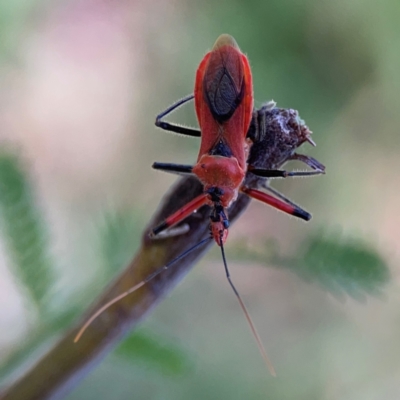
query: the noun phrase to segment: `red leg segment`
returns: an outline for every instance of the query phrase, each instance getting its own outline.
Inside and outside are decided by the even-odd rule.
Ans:
[[[168,228],[182,221],[196,210],[207,203],[209,197],[208,193],[203,193],[182,207],[173,214],[166,219],[151,231],[150,236],[154,236]]]
[[[241,191],[246,194],[250,197],[270,205],[275,208],[284,212],[302,219],[307,221],[311,219],[311,215],[305,211],[291,204],[286,203],[279,199],[264,192],[258,190],[252,189],[246,187],[242,187]]]

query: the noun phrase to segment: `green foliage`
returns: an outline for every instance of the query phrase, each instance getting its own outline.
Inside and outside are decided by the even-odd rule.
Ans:
[[[270,240],[264,243],[262,249],[250,249],[246,243],[237,244],[233,255],[236,259],[257,261],[267,266],[289,269],[305,280],[318,283],[325,289],[336,295],[349,295],[359,300],[365,299],[365,295],[379,295],[390,280],[390,273],[388,265],[379,253],[371,244],[359,238],[342,236],[336,233],[330,233],[325,230],[312,235],[299,245],[294,257],[288,258],[279,254],[279,245],[274,241]]]
[[[47,237],[40,214],[36,206],[28,179],[15,156],[3,153],[0,157],[0,210],[2,219],[1,228],[5,238],[14,270],[20,282],[29,293],[32,300],[40,310],[44,311],[47,296],[54,282],[54,275],[49,258]]]
[[[365,293],[372,294],[379,294],[384,286],[390,279],[390,273],[387,265],[378,252],[374,250],[369,244],[358,239],[341,237],[338,235],[326,235],[323,234],[310,237],[302,247],[300,260],[293,264],[292,268],[296,273],[305,278],[319,282],[324,287],[330,291],[339,293],[344,292],[358,299],[362,299]]]
[[[139,217],[130,210],[128,211],[113,211],[107,212],[101,225],[100,230],[100,251],[104,264],[105,274],[107,279],[115,275],[115,272],[126,266],[129,261],[133,257],[134,251],[138,246],[141,235],[140,227],[143,225],[139,223]]]
[[[175,344],[167,343],[165,338],[142,329],[135,332],[122,342],[120,346],[116,350],[115,354],[130,362],[136,363],[140,363],[157,370],[164,374],[172,375],[182,374],[192,370],[193,367],[187,354],[181,347]]]
[[[28,16],[32,11],[33,7],[37,6],[38,1],[16,0],[11,1],[4,1],[0,2],[0,61],[5,58],[14,57],[16,44],[22,33],[26,27]]]
[[[51,292],[56,283],[53,263],[49,255],[49,244],[41,213],[36,203],[27,172],[14,154],[4,153],[0,155],[0,205],[1,227],[16,280],[37,307],[39,320],[37,326],[32,328],[29,336],[0,366],[0,379],[4,379],[34,354],[37,349],[51,337],[68,327],[71,323],[82,311],[82,299],[76,299],[66,304],[64,309],[56,315],[47,313],[46,306]],[[137,219],[134,214],[126,212],[106,213],[105,222],[100,230],[100,245],[101,257],[104,262],[104,277],[107,281],[130,260],[140,237]],[[165,344],[162,339],[142,331],[127,338],[116,352],[135,363],[145,364],[163,373],[181,374],[189,365],[183,351],[179,347]]]

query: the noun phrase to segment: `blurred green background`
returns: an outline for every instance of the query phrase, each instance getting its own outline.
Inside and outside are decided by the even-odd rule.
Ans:
[[[278,373],[277,379],[270,378],[226,280],[218,249],[213,249],[144,323],[138,334],[132,335],[83,380],[66,399],[319,399],[400,399],[400,296],[398,291],[400,171],[398,123],[400,54],[400,4],[397,0],[331,1],[314,0],[228,1],[47,1],[15,1],[4,1],[0,6],[0,136],[4,150],[0,160],[2,233],[0,265],[0,377],[3,386],[36,360],[124,266],[138,247],[141,231],[175,178],[150,169],[153,161],[193,163],[197,156],[198,140],[162,132],[153,126],[155,115],[175,100],[191,92],[197,65],[221,33],[231,33],[251,62],[256,107],[273,98],[280,107],[297,109],[312,131],[319,147],[301,149],[326,165],[327,175],[315,178],[280,181],[273,185],[313,214],[312,222],[305,224],[254,202],[231,230],[226,250],[233,279],[247,304]],[[176,122],[196,124],[191,105],[173,115]]]

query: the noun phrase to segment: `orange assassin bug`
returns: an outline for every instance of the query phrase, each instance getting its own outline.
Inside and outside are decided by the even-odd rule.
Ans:
[[[271,205],[280,210],[308,221],[312,216],[300,208],[279,200],[263,192],[242,185],[247,169],[259,176],[267,177],[315,175],[315,172],[299,172],[273,171],[257,169],[246,164],[252,140],[247,135],[253,113],[253,94],[251,70],[247,58],[240,50],[236,42],[231,36],[224,34],[219,37],[210,52],[204,57],[197,70],[194,94],[195,108],[201,131],[167,123],[162,118],[194,97],[191,95],[179,101],[156,117],[156,127],[182,134],[202,137],[197,163],[193,166],[161,163],[154,163],[153,168],[160,170],[182,174],[194,174],[204,186],[204,192],[165,220],[152,231],[153,236],[178,223],[197,209],[206,204],[214,208],[210,218],[210,227],[213,239],[220,246],[224,244],[227,238],[229,223],[226,210],[236,199],[240,191],[251,197]]]
[[[251,172],[255,177],[272,178],[295,176],[308,176],[324,173],[324,167],[311,157],[296,155],[287,155],[286,159],[299,159],[315,170],[290,172],[282,170],[261,168],[248,162],[249,151],[254,141],[259,139],[256,129],[250,129],[250,123],[275,105],[271,103],[259,111],[253,111],[253,93],[251,72],[247,58],[240,50],[235,40],[230,35],[220,35],[212,49],[203,59],[197,71],[194,94],[181,99],[156,117],[156,126],[169,131],[191,136],[202,137],[197,163],[193,166],[176,164],[154,163],[152,168],[183,175],[188,174],[196,176],[203,185],[203,193],[196,197],[152,229],[150,236],[155,237],[162,232],[176,225],[202,206],[207,205],[211,207],[210,220],[210,238],[203,240],[167,264],[157,270],[135,286],[110,301],[98,310],[82,327],[75,339],[76,342],[90,323],[107,308],[122,298],[135,291],[180,259],[206,242],[212,239],[220,246],[227,278],[240,304],[271,374],[275,376],[275,371],[268,357],[249,314],[230,277],[225,256],[224,247],[228,234],[229,222],[227,209],[236,199],[240,192],[261,201],[289,214],[307,221],[311,218],[310,214],[275,191],[271,190],[275,197],[244,183],[246,173]],[[200,130],[172,124],[162,120],[165,116],[194,98]],[[315,145],[307,133],[303,139]]]

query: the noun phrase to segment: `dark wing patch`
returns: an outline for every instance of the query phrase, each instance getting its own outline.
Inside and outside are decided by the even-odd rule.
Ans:
[[[242,66],[242,62],[240,58],[240,54],[226,46],[225,48],[220,49],[211,55],[208,66],[203,79],[203,90],[205,99],[214,118],[221,123],[228,120],[233,114],[242,101],[244,94],[244,82]]]

